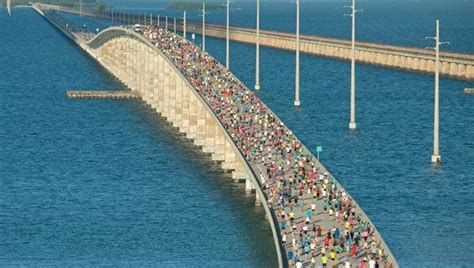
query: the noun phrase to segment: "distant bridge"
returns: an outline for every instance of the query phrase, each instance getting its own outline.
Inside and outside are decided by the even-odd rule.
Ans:
[[[74,27],[56,18],[54,14],[49,14],[48,6],[36,5],[32,7],[72,40],[133,91],[138,93],[144,101],[176,127],[205,152],[210,153],[213,160],[220,162],[223,169],[231,172],[234,180],[245,181],[246,190],[255,191],[257,200],[263,205],[272,230],[276,250],[280,267],[294,266],[294,262],[288,260],[287,255],[293,248],[290,241],[282,243],[282,235],[286,235],[286,228],[281,227],[284,220],[278,207],[279,203],[268,184],[275,188],[276,184],[266,170],[272,165],[267,161],[272,158],[279,161],[279,155],[289,155],[299,166],[308,163],[308,170],[315,170],[320,176],[320,183],[337,190],[354,208],[354,213],[361,216],[362,222],[366,222],[372,226],[370,234],[376,238],[374,244],[380,251],[380,257],[388,267],[398,267],[396,260],[375,227],[357,204],[337,181],[336,182],[327,170],[283,123],[280,119],[234,76],[219,65],[219,73],[237,84],[242,95],[232,95],[236,98],[234,106],[217,107],[221,99],[213,99],[211,94],[215,89],[205,91],[196,87],[193,83],[213,80],[211,76],[195,78],[180,67],[180,58],[174,58],[167,49],[160,49],[144,36],[122,27],[111,27],[92,37],[76,32]],[[232,114],[237,118],[252,117],[259,114],[246,111],[246,106],[239,107],[237,103],[243,103],[249,98],[253,99],[263,111],[260,120],[255,120],[247,130],[255,131],[254,136],[266,139],[270,133],[264,133],[262,129],[270,122],[279,127],[275,130],[284,132],[283,138],[271,140],[276,144],[264,149],[265,154],[255,157],[245,151],[245,142],[238,134],[244,131],[244,126],[230,126],[223,118],[222,109],[232,109],[240,113]],[[325,233],[337,225],[342,232],[344,226],[334,220],[334,216],[322,212],[323,200],[319,199],[315,201],[319,213],[315,216]],[[294,167],[283,162],[281,171],[296,178],[297,174],[292,174]],[[306,214],[297,209],[295,221],[299,225],[303,223]],[[297,148],[283,153],[280,146],[286,144]],[[352,260],[353,265],[360,261],[364,254],[359,254]],[[188,42],[199,55],[204,55],[192,43]],[[180,36],[171,35],[178,40],[182,40]],[[361,230],[361,226],[355,223],[356,228]],[[309,264],[310,258],[303,261]],[[360,245],[359,253],[363,250]],[[260,160],[261,156],[267,160]],[[292,237],[288,234],[288,240]],[[318,258],[317,263],[321,262]]]
[[[371,64],[391,68],[395,68],[415,72],[434,73],[435,57],[434,51],[423,49],[399,46],[364,42],[356,42],[356,52],[355,56],[358,63]],[[345,60],[350,60],[351,42],[348,40],[333,38],[327,38],[310,35],[300,35],[300,49],[302,53]],[[474,55],[470,54],[449,52],[440,52],[440,75],[447,76],[462,80],[474,80]],[[296,38],[294,34],[274,31],[264,31],[260,30],[260,45],[273,48],[294,51],[296,47]],[[230,39],[234,41],[251,44],[255,44],[256,40],[256,34],[255,29],[238,27],[230,27]],[[218,38],[226,38],[226,27],[222,25],[212,24],[206,24],[206,35]],[[202,34],[202,25],[198,22],[188,21],[186,31],[190,33]],[[120,21],[134,23],[143,23],[143,16],[138,18],[134,16],[127,18],[116,12],[114,19]],[[106,19],[112,19],[112,13],[101,13],[94,11],[83,11],[83,14],[99,17]],[[79,11],[75,9],[56,6],[49,6],[49,8],[71,13],[78,13]],[[177,19],[177,30],[182,31],[183,27],[183,23],[181,19]],[[164,22],[164,18],[162,16],[159,21]],[[169,26],[173,27],[170,20]],[[152,18],[156,21],[156,17]]]

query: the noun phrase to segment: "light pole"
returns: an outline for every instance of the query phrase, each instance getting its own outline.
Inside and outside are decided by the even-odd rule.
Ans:
[[[176,16],[174,19],[174,34],[176,34]]]
[[[435,48],[434,46],[435,54],[435,79],[434,102],[434,120],[433,143],[433,153],[431,159],[432,163],[436,163],[437,164],[441,162],[441,158],[439,154],[439,64],[440,66],[439,59],[439,46],[445,44],[449,44],[449,42],[440,42],[439,20],[436,20],[436,37],[426,37],[426,39],[435,39]]]
[[[260,24],[260,0],[257,0],[257,5],[256,9],[257,9],[256,28],[256,77],[255,90],[260,90],[260,80],[259,62],[259,44]]]
[[[183,38],[187,39],[186,38],[186,11],[184,11],[183,14]]]
[[[8,15],[11,16],[11,0],[7,0],[7,7]]]
[[[165,29],[168,30],[168,16],[166,16],[165,19]]]
[[[205,51],[205,17],[206,13],[205,10],[205,3],[203,0],[202,6],[203,4],[202,15],[202,50]]]
[[[356,129],[355,103],[355,86],[356,88],[355,81],[355,29],[356,17],[356,13],[363,10],[356,10],[355,4],[355,0],[352,0],[352,6],[350,6],[352,10],[351,14],[349,16],[353,17],[352,18],[352,29],[351,52],[351,78],[350,101],[350,118],[349,129],[354,130]]]
[[[82,16],[82,0],[79,0],[79,14],[81,18]]]
[[[227,0],[227,9],[226,18],[227,16],[226,23],[226,67],[229,71],[230,67],[230,44],[229,40],[230,36],[229,26],[230,20],[230,0]]]
[[[295,82],[295,95],[294,106],[298,107],[301,105],[300,100],[300,47],[300,0],[296,0],[296,61]]]

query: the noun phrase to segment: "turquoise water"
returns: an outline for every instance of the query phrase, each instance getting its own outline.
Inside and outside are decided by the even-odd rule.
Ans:
[[[274,251],[269,229],[263,219],[261,208],[254,206],[252,197],[245,197],[240,186],[233,183],[195,149],[177,135],[139,103],[119,102],[71,102],[63,98],[66,87],[91,88],[119,87],[118,83],[45,23],[25,10],[22,23],[35,25],[25,30],[22,24],[9,47],[22,61],[10,66],[2,63],[1,68],[15,67],[16,79],[0,80],[2,91],[8,92],[8,97],[0,100],[1,108],[9,107],[6,113],[1,113],[0,122],[9,126],[0,130],[0,144],[7,152],[0,163],[11,163],[0,167],[1,178],[22,178],[16,190],[29,192],[31,171],[45,170],[46,175],[34,175],[45,180],[42,191],[46,191],[52,178],[70,178],[70,170],[76,170],[77,188],[86,187],[81,178],[94,179],[93,190],[104,181],[128,180],[127,188],[112,191],[116,198],[93,199],[92,194],[83,196],[91,205],[83,210],[74,199],[51,212],[48,207],[52,199],[36,209],[20,210],[10,207],[20,201],[34,207],[37,200],[49,195],[42,192],[0,201],[7,209],[0,210],[10,218],[0,224],[0,233],[8,232],[6,248],[0,252],[12,252],[15,246],[29,243],[28,237],[19,231],[12,231],[21,221],[27,233],[41,223],[32,220],[42,211],[66,215],[75,208],[92,220],[107,212],[111,215],[124,206],[119,196],[132,195],[135,202],[130,208],[137,209],[144,201],[152,203],[139,210],[159,218],[171,214],[168,220],[188,215],[186,223],[198,221],[187,233],[193,233],[189,245],[176,242],[176,230],[190,225],[177,220],[158,227],[144,220],[133,238],[123,239],[123,227],[108,229],[109,225],[90,221],[77,227],[76,231],[90,225],[99,224],[87,233],[79,233],[75,241],[52,237],[54,227],[46,228],[33,246],[22,246],[22,254],[10,255],[4,263],[24,263],[27,255],[32,263],[45,262],[70,263],[79,259],[89,261],[98,253],[96,263],[129,264],[148,264],[160,260],[169,265],[192,264],[185,256],[190,255],[210,266],[274,266]],[[474,116],[474,97],[462,94],[465,87],[474,87],[474,83],[441,79],[441,139],[440,148],[443,164],[439,167],[431,166],[433,82],[432,76],[362,65],[357,67],[357,110],[358,132],[348,133],[349,64],[345,62],[302,55],[301,90],[302,107],[296,110],[292,105],[294,86],[294,54],[262,47],[261,56],[261,97],[288,125],[308,147],[323,146],[322,161],[351,193],[376,225],[402,267],[469,267],[474,261],[474,256],[465,251],[474,241]],[[416,46],[425,46],[424,36],[431,34],[435,14],[445,14],[446,38],[454,43],[448,48],[455,50],[472,51],[474,40],[470,6],[432,4],[423,12],[413,3],[400,7],[407,14],[396,22],[410,36],[421,36]],[[232,43],[232,71],[251,88],[254,83],[254,46]],[[176,203],[189,195],[206,209],[196,208],[200,216],[186,214],[163,200],[170,198]],[[382,43],[402,43],[395,33],[383,21],[379,25],[372,22],[371,27],[380,30]],[[206,49],[223,63],[225,57],[224,40],[208,39]],[[286,25],[279,15],[286,4],[268,12],[265,27]],[[316,29],[328,27],[328,34],[344,37],[346,26],[341,23],[327,24],[322,21]],[[79,258],[73,246],[83,237],[89,237],[83,245],[93,245],[93,250]],[[22,81],[30,73],[36,74],[27,90],[23,90],[12,81]],[[135,217],[129,216],[109,223],[132,228]],[[141,192],[144,188],[131,188],[135,183],[147,181],[152,189],[143,198]],[[102,249],[103,243],[118,240],[119,249]],[[176,193],[176,176],[190,187]],[[38,132],[42,139],[25,134],[38,125],[43,126]],[[209,223],[208,212],[219,218],[207,228],[201,228],[203,222]],[[378,16],[392,12],[392,5],[385,8],[379,4]],[[370,3],[361,3],[365,11],[361,16],[376,16],[369,11]],[[239,11],[249,24],[255,23],[245,11]],[[202,245],[202,237],[213,235],[210,244]],[[32,45],[27,49],[21,48],[20,43],[29,41]],[[335,11],[343,10],[340,3],[333,3]],[[212,231],[216,226],[226,228],[217,234]],[[35,158],[36,148],[47,148]],[[10,193],[1,186],[2,198]],[[96,190],[110,191],[110,184]],[[106,200],[109,206],[94,208]],[[142,229],[156,228],[140,236]],[[168,184],[166,190],[161,189],[159,182]],[[155,251],[147,251],[155,241]],[[427,22],[414,25],[411,20]],[[182,166],[192,166],[188,171],[182,170]],[[64,188],[59,184],[53,194]],[[84,218],[69,216],[70,221]],[[152,241],[141,247],[142,240]],[[169,194],[162,198],[156,192]],[[185,249],[178,250],[177,245],[184,245]],[[56,122],[63,127],[55,130]],[[24,222],[25,215],[33,219]],[[103,23],[93,20],[90,25]],[[239,249],[227,250],[230,245]],[[179,175],[167,176],[172,171]],[[34,68],[40,62],[43,68]],[[56,160],[48,163],[49,156]],[[72,195],[79,191],[73,187]],[[63,230],[66,234],[73,226]],[[102,236],[105,229],[109,236]]]
[[[245,194],[244,186],[236,183],[207,157],[141,102],[117,101],[70,101],[64,95],[68,88],[91,89],[114,89],[123,86],[34,12],[28,9],[15,9],[13,17],[0,16],[0,76],[0,266],[20,265],[35,266],[172,266],[276,267],[276,256],[270,228],[264,217],[263,207],[255,206],[255,197]]]
[[[389,1],[381,0],[374,0],[370,1],[357,1],[356,8],[364,11],[357,14],[357,27],[356,32],[357,40],[417,47],[422,48],[435,45],[432,40],[425,40],[425,36],[434,36],[435,30],[435,20],[440,19],[441,38],[452,43],[448,46],[443,46],[443,50],[467,52],[474,52],[474,1],[468,0],[419,0],[415,1],[405,0],[393,0]],[[345,13],[350,13],[350,9],[343,7],[351,4],[351,1],[301,1],[300,16],[301,33],[337,38],[350,39],[351,35],[351,17],[344,17]],[[260,25],[261,29],[295,32],[296,1],[260,1]],[[164,16],[182,18],[182,11],[176,11],[166,10],[167,3],[156,3],[144,1],[122,1],[108,0],[110,7],[116,10],[124,10],[143,16],[143,10]],[[235,1],[231,6],[231,25],[254,28],[256,23],[256,6],[255,1],[247,2]],[[226,9],[219,10],[209,10],[206,19],[207,23],[226,24]],[[187,10],[187,16],[188,20],[201,21],[200,13],[196,10]]]

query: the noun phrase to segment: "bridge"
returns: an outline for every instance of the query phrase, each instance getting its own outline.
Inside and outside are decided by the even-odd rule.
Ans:
[[[416,72],[435,74],[435,52],[431,50],[365,42],[356,42],[355,58],[358,63],[368,64]],[[351,60],[351,42],[347,40],[306,35],[300,35],[300,51],[307,54],[344,60]],[[440,75],[463,80],[474,80],[474,55],[470,54],[447,52],[440,52]],[[259,42],[261,46],[291,51],[296,51],[296,36],[291,33],[272,31],[259,31]],[[129,23],[145,23],[150,19],[144,16],[131,16],[127,14],[104,12],[100,12],[93,10],[81,11],[85,15]],[[250,44],[256,44],[256,29],[237,27],[230,27],[229,40]],[[206,23],[206,36],[224,39],[226,35],[226,26]],[[202,26],[199,22],[187,21],[185,30],[189,33],[202,34]],[[49,8],[70,13],[79,14],[78,10],[71,8],[55,6],[48,6]],[[182,19],[178,19],[176,25],[177,31],[183,31],[184,24]],[[159,22],[164,23],[164,19],[160,17]],[[158,17],[154,17],[153,21],[158,21]],[[174,27],[170,22],[170,27]]]
[[[178,132],[182,133],[205,153],[210,154],[213,160],[220,162],[223,169],[231,173],[236,182],[245,182],[245,189],[255,193],[257,202],[263,206],[272,231],[278,260],[280,267],[294,266],[298,263],[305,265],[320,265],[325,262],[340,265],[348,262],[355,266],[364,261],[375,261],[385,267],[398,267],[396,260],[375,226],[353,198],[301,142],[291,130],[250,90],[236,77],[210,55],[185,39],[162,28],[145,27],[142,35],[126,27],[111,27],[93,36],[86,34],[46,6],[37,4],[32,7],[59,30],[73,41],[138,96],[154,110],[172,124]]]

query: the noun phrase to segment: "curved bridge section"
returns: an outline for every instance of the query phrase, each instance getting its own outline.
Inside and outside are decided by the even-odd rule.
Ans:
[[[394,267],[398,266],[395,259],[375,227],[349,194],[274,113],[249,89],[214,59],[187,40],[162,29],[147,28],[143,35],[118,27],[110,27],[88,42],[56,20],[46,15],[47,19],[72,39],[133,91],[138,93],[142,99],[183,133],[205,152],[211,154],[213,160],[221,162],[222,168],[231,172],[234,179],[245,182],[247,190],[256,191],[256,197],[264,207],[271,226],[280,267],[293,266],[298,262],[314,265],[330,262],[334,255],[333,265],[343,264],[347,259],[354,267],[366,258],[377,260],[379,264]]]

